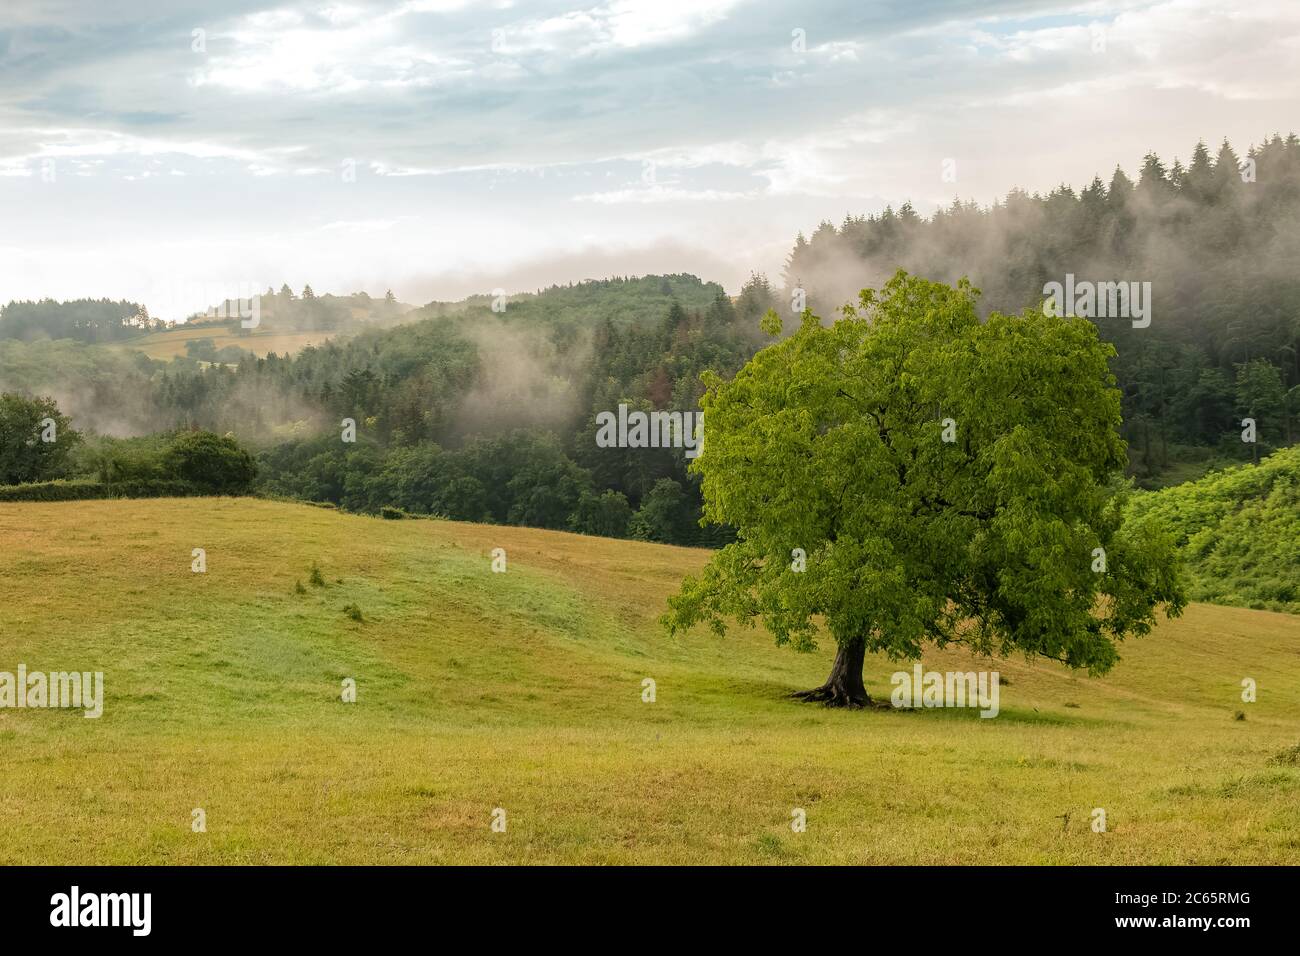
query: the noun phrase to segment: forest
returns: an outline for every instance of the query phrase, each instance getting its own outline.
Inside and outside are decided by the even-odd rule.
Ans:
[[[169,441],[194,430],[225,436],[248,451],[257,466],[244,483],[251,490],[385,516],[430,515],[712,547],[729,540],[727,528],[699,527],[701,497],[681,448],[598,448],[596,415],[618,409],[697,410],[705,370],[729,378],[772,339],[759,325],[770,309],[788,318],[801,302],[827,323],[865,287],[880,287],[898,269],[950,284],[966,275],[981,292],[980,309],[1013,313],[1042,302],[1045,285],[1072,275],[1088,280],[1150,282],[1153,321],[1141,329],[1124,320],[1097,319],[1122,396],[1130,475],[1140,488],[1159,488],[1267,454],[1294,441],[1300,407],[1300,164],[1300,140],[1273,137],[1241,158],[1226,141],[1215,155],[1198,143],[1187,165],[1148,154],[1134,179],[1120,169],[1077,190],[1064,184],[1044,196],[1017,190],[988,208],[961,201],[924,219],[908,204],[797,236],[780,286],[755,273],[736,296],[692,275],[613,277],[507,296],[485,295],[409,309],[392,297],[295,295],[287,285],[264,295],[263,324],[276,329],[338,329],[330,341],[292,355],[255,355],[200,339],[171,361],[153,360],[129,348],[147,310],[133,302],[12,303],[0,311],[0,392],[48,401],[66,418],[70,447],[40,467],[10,474],[10,484],[64,481],[63,491],[31,489],[31,496],[71,496],[91,486],[145,489],[149,482],[177,482]],[[1257,442],[1242,442],[1242,418],[1256,421]],[[238,332],[238,321],[206,319],[214,329]]]
[[[1064,183],[1043,196],[1014,190],[990,208],[958,200],[926,220],[908,204],[869,217],[849,216],[838,226],[823,221],[809,237],[798,236],[785,266],[786,287],[806,289],[807,303],[818,315],[829,315],[864,287],[878,288],[897,268],[950,284],[965,275],[981,290],[983,310],[1014,312],[1042,301],[1046,284],[1074,275],[1083,280],[1151,282],[1153,318],[1148,328],[1135,328],[1126,320],[1097,320],[1101,332],[1118,350],[1111,367],[1123,391],[1124,428],[1134,474],[1143,485],[1156,486],[1198,474],[1211,458],[1242,459],[1241,417],[1257,420],[1259,443],[1249,452],[1261,454],[1294,441],[1300,394],[1300,138],[1275,134],[1241,157],[1226,140],[1213,156],[1204,143],[1196,144],[1187,163],[1146,154],[1135,179],[1117,167],[1106,182],[1099,175],[1079,190]]]

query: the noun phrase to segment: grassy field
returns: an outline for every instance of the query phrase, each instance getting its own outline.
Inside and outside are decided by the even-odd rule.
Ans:
[[[179,328],[152,333],[122,344],[120,347],[142,352],[154,359],[169,360],[174,357],[186,355],[186,342],[207,338],[212,339],[217,349],[233,345],[262,357],[273,352],[277,354],[293,354],[310,345],[319,345],[338,333],[327,331],[278,331],[271,329],[254,330],[248,335],[238,335],[223,327],[201,327]]]
[[[1300,766],[1275,756],[1300,743],[1300,617],[1202,605],[1124,649],[1124,660],[1103,680],[1016,658],[996,665],[1006,679],[996,720],[957,710],[838,712],[787,700],[788,693],[823,681],[833,648],[808,656],[776,648],[761,631],[668,639],[655,623],[668,593],[707,556],[700,551],[529,530],[431,521],[384,521],[250,498],[0,505],[0,670],[103,670],[107,697],[100,720],[61,710],[0,710],[0,863],[572,863],[1300,863]],[[867,659],[868,691],[887,700],[892,662]],[[988,664],[948,651],[926,656],[928,669],[982,668]],[[1258,681],[1258,703],[1240,702],[1242,678]],[[508,572],[492,574],[490,551],[506,548]],[[206,549],[207,574],[191,573],[191,549]],[[791,832],[792,809],[807,810],[807,832]],[[1090,813],[1105,808],[1108,832],[1092,833]],[[339,700],[343,679],[356,679],[356,703]],[[656,702],[642,702],[642,679],[656,680]],[[207,833],[191,831],[193,809],[205,810]],[[506,832],[490,829],[494,807],[506,810]],[[317,562],[326,586],[308,583]]]

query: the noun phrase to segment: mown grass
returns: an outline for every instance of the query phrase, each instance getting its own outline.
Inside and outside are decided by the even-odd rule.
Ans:
[[[1300,767],[1285,757],[1300,739],[1300,618],[1203,604],[1123,649],[1124,661],[1105,679],[1073,675],[1056,665],[1002,660],[1001,716],[986,721],[965,710],[837,712],[789,701],[787,693],[822,682],[833,649],[805,656],[777,648],[758,630],[668,639],[655,621],[681,576],[706,560],[702,551],[529,530],[431,521],[383,521],[249,498],[0,505],[0,668],[103,670],[107,699],[99,721],[58,710],[0,710],[0,862],[7,863],[571,863],[1300,863]],[[981,669],[989,664],[952,651],[926,655],[927,669]],[[893,662],[868,659],[868,690],[887,700]],[[1241,703],[1241,680],[1258,681],[1258,703]],[[191,573],[192,548],[207,550],[207,574]],[[491,573],[491,550],[506,548],[508,572]],[[807,810],[807,832],[791,832],[791,809]],[[1091,832],[1093,808],[1106,809],[1107,833]],[[356,680],[356,704],[340,701],[343,679]],[[192,809],[206,811],[207,833],[191,831]],[[495,807],[507,811],[505,834],[489,827]],[[656,681],[656,702],[641,701],[645,677]],[[307,583],[316,563],[326,586]]]

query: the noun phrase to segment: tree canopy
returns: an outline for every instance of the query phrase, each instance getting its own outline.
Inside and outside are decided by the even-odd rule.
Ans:
[[[1050,317],[1037,310],[979,320],[974,289],[964,280],[956,288],[899,273],[879,292],[868,290],[829,327],[807,310],[796,333],[760,351],[731,381],[706,376],[704,449],[691,468],[701,476],[705,520],[733,526],[738,540],[717,552],[701,574],[687,579],[663,620],[672,632],[704,620],[722,634],[728,620],[761,620],[780,643],[811,650],[822,626],[838,643],[842,659],[828,684],[809,695],[841,706],[863,704],[862,651],[917,658],[925,644],[965,643],[978,653],[1005,655],[1017,650],[1102,674],[1117,661],[1116,642],[1150,631],[1158,604],[1177,615],[1184,603],[1172,541],[1152,523],[1124,524],[1119,478],[1125,465],[1118,392],[1106,363],[1114,352],[1088,320]]]
[[[60,412],[56,403],[48,397],[30,397],[7,393],[0,395],[0,485],[43,481],[60,477],[65,473],[70,453],[82,440],[80,434],[72,429],[69,419]]]

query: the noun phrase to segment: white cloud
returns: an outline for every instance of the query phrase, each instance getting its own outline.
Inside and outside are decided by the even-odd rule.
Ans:
[[[0,158],[0,162],[31,162],[46,158],[147,156],[178,155],[201,159],[220,159],[253,160],[260,155],[255,151],[217,142],[198,140],[171,140],[100,129],[78,128],[31,128],[7,131],[27,142],[28,150],[16,155]]]
[[[989,202],[1016,186],[1040,190],[1137,165],[1146,150],[1185,157],[1197,139],[1231,138],[1240,149],[1300,116],[1300,5],[1280,0],[1226,6],[1216,0],[990,1],[994,15],[954,16],[951,6],[917,0],[899,14],[882,5],[834,6],[788,2],[569,0],[476,4],[458,0],[283,0],[280,7],[252,14],[195,18],[207,31],[207,56],[190,52],[189,22],[127,20],[108,5],[69,5],[43,19],[37,5],[25,5],[9,48],[24,50],[24,69],[0,88],[0,202],[29,252],[1,268],[10,294],[114,294],[139,263],[117,248],[111,269],[101,263],[108,237],[139,233],[129,251],[160,270],[185,271],[211,261],[232,275],[260,274],[298,284],[330,275],[493,274],[512,262],[661,243],[686,234],[698,248],[726,249],[741,276],[752,267],[775,272],[795,230],[910,199],[922,208],[959,197]],[[808,27],[808,53],[792,53],[790,28]],[[57,163],[57,185],[39,179],[44,160]],[[944,158],[956,159],[956,183],[940,178]],[[658,180],[637,181],[645,161],[659,170]],[[355,161],[356,183],[339,176],[347,158]]]
[[[706,189],[695,190],[678,188],[673,186],[656,184],[644,187],[577,195],[573,197],[575,201],[605,204],[638,204],[676,202],[713,202],[742,200],[755,198],[757,194],[752,193]]]

